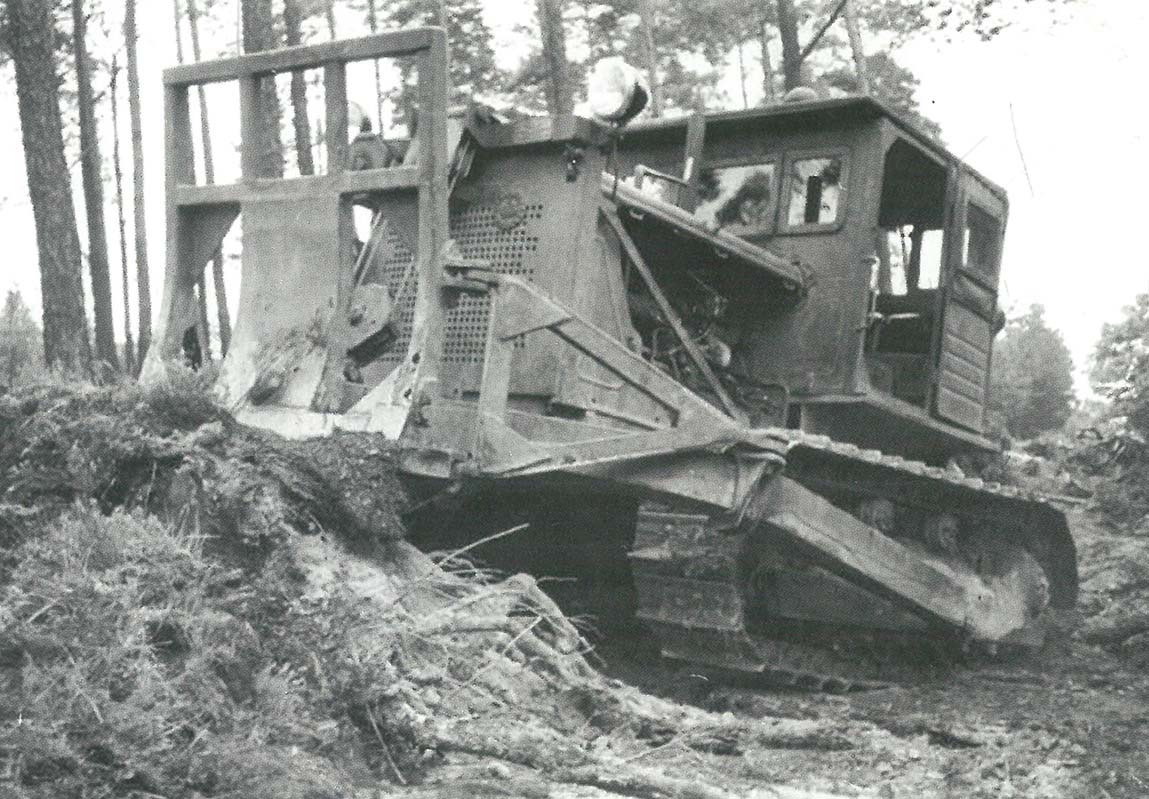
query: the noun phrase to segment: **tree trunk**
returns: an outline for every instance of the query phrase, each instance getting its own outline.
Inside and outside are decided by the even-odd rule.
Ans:
[[[88,234],[88,260],[94,306],[94,324],[96,356],[101,361],[118,371],[119,365],[115,340],[107,240],[104,216],[104,200],[99,142],[91,80],[91,69],[86,44],[86,16],[82,0],[72,0],[74,58],[75,57],[81,150],[81,168]]]
[[[766,103],[774,102],[776,98],[774,86],[774,71],[768,45],[770,37],[768,24],[764,18],[760,25],[760,43],[763,78],[764,99]]]
[[[856,10],[851,0],[845,0],[844,7],[844,17],[853,59],[854,60],[859,91],[866,94],[870,93],[870,88],[867,71],[865,54]]]
[[[113,129],[113,165],[121,264],[123,314],[125,343],[124,352],[124,369],[129,374],[135,374],[135,350],[131,316],[129,264],[127,251],[126,224],[124,209],[123,178],[120,150],[118,100],[117,89],[119,70],[115,57],[113,57],[110,89]]]
[[[796,11],[792,0],[776,0],[779,33],[783,52],[783,63],[784,85],[786,92],[802,84],[802,62],[801,49],[798,37],[798,27]]]
[[[200,269],[196,277],[196,283],[199,314],[199,322],[197,326],[197,337],[200,348],[201,359],[208,361],[211,357],[210,349],[209,322],[206,294],[206,281],[204,270]],[[185,63],[180,22],[181,18],[180,0],[173,0],[173,18],[177,60],[178,65]]]
[[[223,258],[221,250],[217,249],[212,258],[213,286],[217,309],[218,331],[222,356],[226,356],[230,346],[230,317],[227,301],[227,294],[223,269]],[[205,178],[206,184],[214,184],[214,166],[208,110],[204,85],[197,86]],[[193,59],[198,62],[202,59],[199,34],[199,14],[196,0],[187,0],[187,7]]]
[[[737,45],[739,80],[744,109],[749,108],[748,91],[747,92],[745,61],[744,54],[744,44],[740,41]]]
[[[257,147],[258,177],[283,177],[283,147],[280,132],[280,113],[274,78],[268,76],[259,79],[258,140],[253,144]],[[276,48],[271,0],[241,0],[243,49],[247,54]]]
[[[547,68],[546,89],[548,108],[552,115],[561,116],[573,114],[573,89],[566,52],[566,38],[563,20],[563,0],[537,0],[537,11],[542,35],[543,55]]]
[[[293,124],[298,168],[301,175],[314,175],[315,169],[311,146],[311,134],[308,116],[307,95],[304,72],[300,70],[292,72],[290,94],[293,111]],[[283,13],[286,44],[290,46],[300,45],[302,41],[302,12],[298,0],[284,0],[284,9]]]
[[[658,117],[662,115],[663,105],[661,86],[658,78],[657,63],[657,55],[654,36],[654,11],[652,0],[639,0],[639,12],[643,51],[643,55],[646,65],[650,90],[650,112],[653,117]]]
[[[383,97],[381,81],[380,63],[378,59],[374,60],[375,95],[377,110],[376,129],[381,135],[384,131],[383,120]],[[375,0],[368,0],[367,5],[368,22],[369,28],[372,34],[377,33],[377,17]]]
[[[124,30],[127,48],[129,105],[133,167],[134,201],[134,233],[137,281],[139,300],[139,353],[136,365],[141,367],[151,341],[151,301],[147,246],[145,197],[145,178],[137,53],[136,0],[126,0]]]
[[[53,59],[55,39],[51,5],[40,0],[9,0],[5,5],[9,52],[15,67],[16,84],[29,192],[36,230],[41,278],[45,358],[49,366],[86,371],[91,366],[91,351],[88,336],[83,290],[81,255],[68,169],[64,153],[59,101],[59,83]]]

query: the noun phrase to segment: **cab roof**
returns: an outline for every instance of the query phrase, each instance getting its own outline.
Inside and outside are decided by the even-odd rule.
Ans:
[[[809,127],[850,126],[885,118],[898,128],[900,133],[912,142],[950,164],[960,167],[1004,199],[1007,194],[1004,189],[971,167],[951,152],[939,141],[912,122],[891,106],[875,98],[865,95],[852,95],[843,97],[793,102],[781,102],[750,109],[705,113],[707,130],[716,132],[744,130],[746,126],[760,123],[767,126]],[[627,134],[658,136],[661,131],[671,135],[684,135],[689,115],[671,118],[647,119],[631,123],[626,129]]]

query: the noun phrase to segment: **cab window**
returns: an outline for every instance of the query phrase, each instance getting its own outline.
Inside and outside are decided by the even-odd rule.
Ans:
[[[838,222],[843,210],[846,190],[843,158],[838,156],[796,158],[790,161],[786,182],[787,201],[786,226],[791,229],[833,225]]]
[[[773,229],[777,197],[776,182],[776,165],[772,161],[755,164],[705,168],[699,173],[698,202],[694,212],[697,219],[713,229],[725,229],[734,234],[748,234],[769,232]]]
[[[971,202],[967,206],[963,245],[963,263],[966,269],[972,273],[990,287],[996,286],[999,255],[998,251],[1001,234],[1001,223],[992,215]]]

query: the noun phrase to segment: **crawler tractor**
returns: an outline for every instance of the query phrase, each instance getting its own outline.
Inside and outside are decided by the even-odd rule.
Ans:
[[[153,378],[189,348],[202,355],[208,338],[196,286],[237,216],[243,220],[242,276],[236,327],[219,370],[218,393],[241,421],[300,437],[342,430],[381,432],[395,439],[398,466],[425,498],[420,515],[473,540],[518,518],[531,526],[496,543],[538,572],[579,574],[601,595],[625,598],[666,657],[808,687],[838,688],[895,677],[920,652],[1039,645],[1047,616],[1076,602],[1075,549],[1062,513],[1039,499],[965,474],[961,469],[996,449],[986,430],[987,394],[1007,200],[1005,193],[889,108],[868,96],[816,99],[623,125],[642,89],[620,95],[619,113],[596,118],[542,117],[504,123],[488,113],[449,113],[445,35],[430,27],[176,67],[167,71],[167,270],[159,330],[144,377]],[[324,175],[282,178],[261,174],[262,84],[281,72],[322,69],[326,96]],[[418,123],[409,139],[387,141],[368,130],[349,131],[347,64],[378,58],[405,58],[417,75]],[[231,184],[197,184],[188,93],[198,84],[238,82],[243,178]]]

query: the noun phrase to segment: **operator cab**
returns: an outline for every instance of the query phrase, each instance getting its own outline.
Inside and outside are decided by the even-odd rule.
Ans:
[[[673,204],[714,234],[734,236],[800,269],[805,279],[800,302],[779,303],[777,292],[756,297],[757,313],[715,321],[732,353],[721,378],[726,382],[783,387],[788,397],[787,425],[878,449],[913,430],[907,455],[938,464],[964,452],[993,449],[984,433],[992,340],[1004,320],[996,304],[1001,248],[1007,213],[1006,195],[888,107],[866,96],[776,104],[757,109],[634,124],[624,134],[620,173],[624,182],[651,199],[649,205]],[[664,258],[653,268],[663,276],[674,272],[673,258]],[[641,208],[628,224],[643,228]]]

